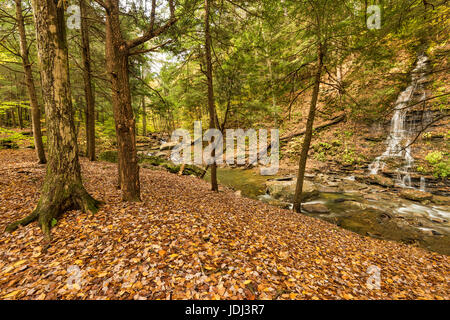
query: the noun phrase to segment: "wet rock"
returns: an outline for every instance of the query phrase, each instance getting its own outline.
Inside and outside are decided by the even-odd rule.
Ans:
[[[168,142],[161,145],[160,148],[161,151],[167,150],[171,150],[176,146],[178,145],[178,142],[174,141],[172,142]]]
[[[446,219],[436,217],[432,217],[434,218],[431,218],[431,221],[436,223],[440,223],[440,224],[448,222]]]
[[[375,184],[382,186],[387,187],[389,188],[394,186],[394,183],[392,179],[379,175],[369,175],[366,179],[368,183]]]
[[[400,193],[400,197],[410,200],[415,201],[422,201],[431,200],[433,197],[434,196],[430,193],[412,189],[403,189]]]
[[[318,191],[324,193],[335,193],[340,192],[340,189],[336,187],[327,186],[319,185],[318,187]]]
[[[431,200],[434,204],[441,205],[450,205],[450,197],[445,196],[433,195],[433,198]]]
[[[304,204],[302,205],[302,209],[310,213],[314,213],[325,214],[330,212],[330,210],[324,205],[320,203],[312,203],[310,204]]]
[[[288,202],[293,202],[295,193],[296,185],[296,179],[292,180],[284,181],[274,180],[270,180],[266,182],[267,193],[277,200]],[[305,201],[317,198],[319,196],[319,192],[317,186],[312,182],[305,180],[303,184],[302,201]]]
[[[349,201],[346,201],[342,202],[342,204],[349,207],[353,209],[358,209],[363,210],[367,209],[366,205],[363,204],[359,202],[355,201],[347,200]]]
[[[376,194],[367,194],[363,196],[364,198],[364,199],[377,201],[380,200],[380,196],[379,196]]]
[[[355,181],[351,180],[344,180],[339,183],[339,187],[340,191],[349,191],[353,190],[357,191],[365,189],[368,187],[366,184],[359,183]]]
[[[441,233],[435,230],[426,228],[420,228],[421,232],[428,236],[438,236],[442,235]]]

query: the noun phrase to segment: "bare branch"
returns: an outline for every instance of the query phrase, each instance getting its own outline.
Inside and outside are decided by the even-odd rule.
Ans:
[[[139,50],[130,52],[129,55],[136,55],[145,53],[152,52],[156,51],[156,49],[161,48],[170,43],[174,41],[171,39],[169,40],[168,40],[163,43],[148,49]]]
[[[154,24],[155,16],[153,2],[156,2],[152,0],[152,9],[150,25],[145,34],[140,37],[127,41],[126,44],[129,49],[133,48],[146,42],[162,34],[168,30],[172,25],[176,23],[178,19],[175,15],[173,0],[169,0],[170,17],[168,21],[164,24],[155,30],[154,29]]]

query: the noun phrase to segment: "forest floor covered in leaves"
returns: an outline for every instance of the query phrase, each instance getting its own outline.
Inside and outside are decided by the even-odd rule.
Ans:
[[[53,242],[47,253],[42,253],[43,235],[36,223],[18,229],[12,234],[1,232],[0,237],[0,299],[359,299],[450,299],[449,277],[450,271],[449,257],[398,243],[364,237],[320,220],[297,214],[235,195],[232,191],[211,192],[207,183],[194,177],[179,176],[165,172],[146,169],[141,170],[142,203],[123,203],[116,187],[116,165],[103,162],[91,163],[82,158],[83,177],[86,188],[95,198],[105,203],[94,217],[78,211],[65,212],[52,230]],[[0,228],[3,232],[7,224],[29,214],[37,203],[46,168],[35,163],[33,150],[0,150]],[[376,269],[380,271],[380,289],[370,288],[370,283],[376,284]]]

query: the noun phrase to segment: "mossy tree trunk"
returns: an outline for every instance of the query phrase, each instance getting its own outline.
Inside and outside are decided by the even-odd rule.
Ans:
[[[40,199],[33,213],[24,219],[11,224],[7,227],[7,231],[12,232],[20,225],[26,225],[36,219],[49,242],[51,238],[50,232],[52,220],[67,210],[76,208],[88,212],[95,213],[99,203],[90,196],[83,186],[82,182],[75,131],[74,116],[71,100],[68,61],[68,55],[64,16],[64,6],[60,3],[53,0],[32,0],[36,30],[36,34],[43,89],[43,97],[47,119],[48,139],[48,165]]]
[[[46,164],[46,158],[43,145],[41,128],[40,117],[40,109],[38,103],[36,91],[33,78],[31,64],[29,60],[29,55],[23,13],[21,0],[15,0],[16,10],[16,18],[20,39],[20,53],[25,74],[25,80],[30,101],[33,134],[36,154],[40,164]]]

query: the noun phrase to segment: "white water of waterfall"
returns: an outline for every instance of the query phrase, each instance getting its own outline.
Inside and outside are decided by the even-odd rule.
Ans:
[[[412,187],[411,183],[411,179],[409,171],[413,164],[414,159],[411,153],[411,149],[410,145],[413,132],[413,128],[408,128],[405,122],[408,106],[418,86],[418,83],[424,80],[426,74],[425,71],[428,60],[428,56],[422,55],[418,57],[417,63],[412,73],[412,79],[411,84],[399,95],[395,104],[393,116],[391,120],[390,133],[386,141],[387,147],[383,154],[376,158],[369,166],[369,170],[370,174],[377,174],[379,170],[384,168],[386,164],[384,160],[395,157],[404,159],[405,164],[397,170],[397,177],[396,181],[399,186],[404,187]],[[425,189],[425,182],[421,180],[421,188],[423,182],[423,189]],[[424,101],[426,97],[425,93],[420,100]]]

